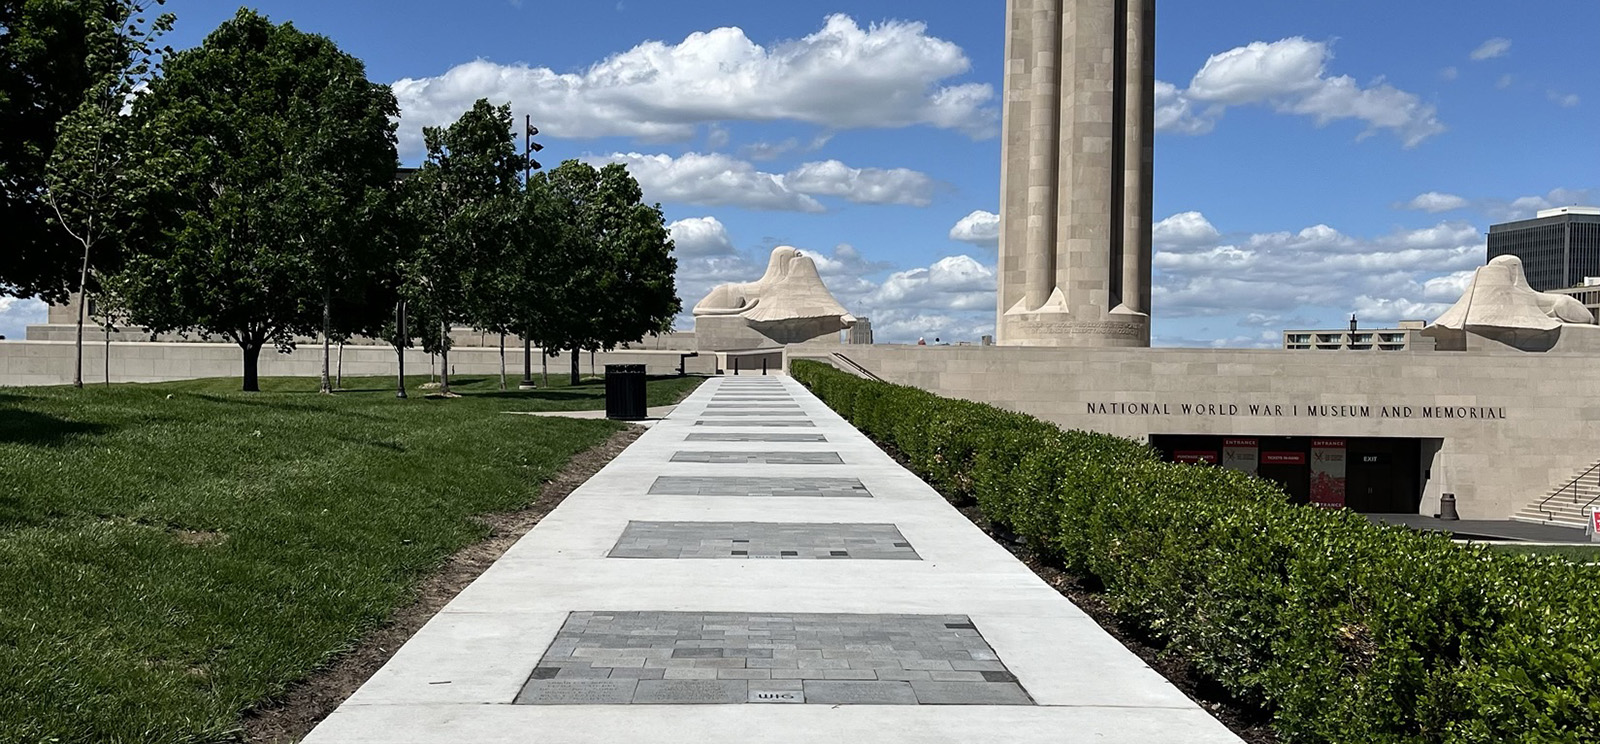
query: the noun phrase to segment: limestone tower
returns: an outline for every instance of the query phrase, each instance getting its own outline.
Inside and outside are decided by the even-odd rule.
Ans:
[[[1003,345],[1140,347],[1149,345],[1151,256],[1155,0],[1008,0],[997,341]]]

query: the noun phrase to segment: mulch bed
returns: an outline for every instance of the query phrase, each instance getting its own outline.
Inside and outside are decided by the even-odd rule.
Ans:
[[[423,579],[416,589],[416,599],[396,611],[387,623],[371,632],[329,666],[293,686],[278,702],[249,712],[242,722],[242,740],[251,744],[286,744],[300,740],[385,664],[421,627],[574,491],[644,433],[643,427],[629,427],[592,449],[578,454],[545,484],[538,500],[522,511],[481,516],[480,521],[491,529],[491,537],[450,556],[439,570]]]

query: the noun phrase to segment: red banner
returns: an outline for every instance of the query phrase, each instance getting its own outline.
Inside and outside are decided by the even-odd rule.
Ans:
[[[1179,463],[1198,464],[1216,464],[1219,458],[1216,452],[1183,451],[1174,453],[1174,460]]]
[[[1260,463],[1264,465],[1306,465],[1306,454],[1297,452],[1260,452]]]
[[[1310,500],[1312,504],[1323,508],[1338,509],[1346,506],[1346,452],[1344,440],[1327,440],[1319,439],[1312,442],[1311,457],[1311,483]]]

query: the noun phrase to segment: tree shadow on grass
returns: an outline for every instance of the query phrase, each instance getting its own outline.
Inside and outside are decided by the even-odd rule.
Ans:
[[[311,404],[289,402],[283,399],[256,399],[245,397],[226,397],[212,394],[198,393],[190,393],[184,395],[215,404],[266,409],[273,411],[325,415],[368,421],[382,421],[382,418],[373,414],[344,407],[326,406]]]
[[[516,391],[512,390],[502,391],[463,392],[463,397],[561,402],[583,400],[603,400],[604,396],[600,391],[588,390],[574,390],[570,388],[558,388],[530,391]]]
[[[0,407],[0,444],[18,444],[26,446],[57,447],[67,445],[80,438],[102,434],[110,428],[102,424],[75,421],[37,412]]]

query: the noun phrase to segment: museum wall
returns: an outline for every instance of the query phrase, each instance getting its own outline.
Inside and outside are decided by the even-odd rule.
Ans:
[[[1143,438],[1151,434],[1213,434],[1251,436],[1400,437],[1444,440],[1432,462],[1420,512],[1434,514],[1441,492],[1456,493],[1463,519],[1504,519],[1600,459],[1600,357],[1562,354],[1484,354],[1440,352],[1349,352],[1171,349],[1052,349],[1009,347],[927,347],[882,345],[841,350],[851,360],[886,380],[1036,415],[1065,427]]]

